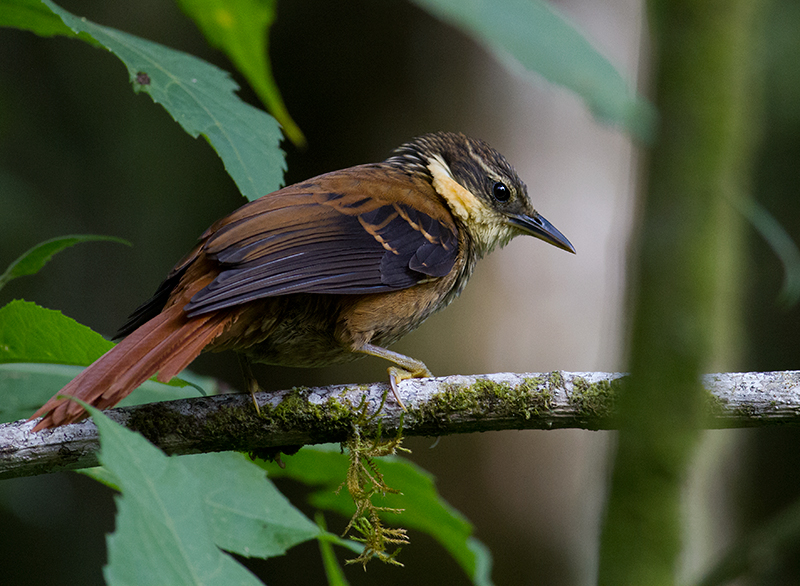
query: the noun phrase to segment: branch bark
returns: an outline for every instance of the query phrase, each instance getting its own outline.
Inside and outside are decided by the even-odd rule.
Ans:
[[[363,434],[403,435],[408,436],[434,436],[511,429],[554,429],[575,428],[593,430],[615,430],[615,404],[618,388],[627,378],[621,373],[556,372],[550,373],[500,374],[407,380],[399,386],[408,410],[405,414],[392,398],[386,384],[344,385],[315,388],[299,388],[273,393],[257,393],[262,416],[257,416],[249,394],[228,394],[108,410],[107,414],[118,423],[137,431],[169,455],[232,450],[250,452],[268,450],[276,453],[300,445],[344,441],[357,424]],[[779,424],[800,425],[800,371],[729,373],[706,375],[702,381],[709,393],[707,404],[707,428],[749,427]],[[0,425],[0,479],[96,466],[99,443],[97,429],[91,420],[31,434],[34,422],[20,421]]]

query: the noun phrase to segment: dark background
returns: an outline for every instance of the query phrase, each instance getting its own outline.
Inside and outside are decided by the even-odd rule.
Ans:
[[[296,1],[280,3],[269,46],[274,72],[288,108],[308,138],[308,149],[298,150],[287,143],[287,184],[338,168],[381,159],[410,136],[436,130],[458,130],[488,140],[517,165],[540,210],[577,245],[577,258],[525,241],[484,261],[462,299],[395,347],[425,361],[435,374],[479,372],[624,369],[624,253],[633,215],[635,150],[620,132],[598,126],[574,97],[546,85],[510,75],[483,48],[405,1]],[[123,65],[112,55],[79,42],[2,28],[0,46],[0,268],[40,240],[72,233],[104,233],[130,239],[134,248],[105,243],[85,244],[58,255],[39,275],[15,281],[2,291],[2,302],[21,297],[58,310],[104,334],[112,334],[210,223],[244,203],[212,149],[202,140],[192,140],[149,97],[132,93]],[[442,495],[476,525],[476,535],[493,550],[497,584],[592,584],[610,433],[518,432],[408,440],[412,459],[436,475]],[[112,492],[75,473],[0,482],[0,567],[7,584],[101,584],[105,534],[114,528]],[[735,536],[794,500],[800,491],[800,434],[791,428],[709,433],[696,473],[709,484],[694,500],[706,504],[692,542],[709,557]],[[774,2],[763,54],[763,128],[754,181],[754,196],[800,241],[800,36],[800,8],[791,2]],[[751,233],[747,255],[742,358],[725,369],[776,370],[799,367],[800,310],[775,304],[782,276],[780,263],[761,239]],[[75,0],[61,4],[71,12],[198,56],[231,70],[172,2],[153,0],[127,4]],[[571,0],[557,4],[587,30],[591,39],[634,79],[638,70],[640,5],[632,1]],[[367,572],[347,571],[352,584],[468,583],[446,553],[426,536],[412,533],[412,544],[402,551],[403,570],[372,563]],[[257,373],[266,388],[384,379],[386,364],[371,359],[325,370],[260,369]],[[296,548],[282,559],[248,562],[268,584],[319,584],[324,580],[314,542]],[[784,584],[800,582],[800,556],[795,553],[763,568],[752,584]],[[192,369],[241,385],[233,356],[213,355],[200,357]],[[280,485],[302,507],[302,486]],[[345,519],[328,519],[331,530],[343,528]],[[241,79],[243,99],[257,103]],[[687,561],[688,575],[704,562]]]

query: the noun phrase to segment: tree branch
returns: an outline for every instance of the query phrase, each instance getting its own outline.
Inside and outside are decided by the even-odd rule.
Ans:
[[[400,390],[408,409],[406,413],[394,402],[386,384],[342,385],[318,388],[299,388],[273,393],[257,393],[262,416],[258,417],[248,394],[230,394],[157,403],[110,410],[106,414],[119,423],[142,434],[169,455],[232,450],[270,454],[307,444],[345,441],[355,424],[366,434],[396,435],[401,428],[404,436],[433,436],[506,429],[552,429],[575,428],[594,430],[615,428],[614,407],[617,388],[626,381],[623,374],[597,373],[570,373],[557,371],[549,374],[501,374],[408,380],[401,383]],[[708,428],[747,427],[775,424],[800,424],[800,370],[762,373],[728,373],[707,375],[703,382],[708,392]],[[97,466],[98,439],[96,426],[89,420],[38,433],[30,433],[35,422],[19,421],[0,425],[0,479]]]

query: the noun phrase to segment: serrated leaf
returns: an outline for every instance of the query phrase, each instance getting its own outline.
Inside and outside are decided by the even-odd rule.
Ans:
[[[476,547],[477,540],[471,536],[473,527],[461,514],[442,499],[436,490],[432,476],[408,460],[395,456],[375,459],[386,484],[403,494],[387,494],[381,498],[373,499],[376,505],[405,510],[401,515],[384,515],[387,522],[427,533],[439,542],[459,564],[475,584],[487,584],[491,565],[491,560],[486,549]],[[321,486],[309,496],[311,504],[321,509],[337,512],[348,518],[353,514],[353,503],[346,490],[336,491],[346,477],[349,461],[347,455],[339,453],[338,447],[306,446],[288,460],[286,468],[282,469],[274,463],[261,462],[271,477],[288,477],[311,486]]]
[[[212,537],[218,547],[248,557],[267,558],[285,554],[288,549],[298,544],[321,536],[321,530],[292,505],[277,489],[267,477],[263,469],[240,453],[224,452],[220,453],[179,456],[180,461],[193,476],[200,495]],[[79,471],[117,491],[121,491],[119,479],[104,465]]]
[[[96,241],[107,241],[120,243],[130,246],[130,242],[117,237],[96,235],[69,235],[44,241],[34,246],[10,264],[4,273],[0,277],[0,289],[12,279],[37,273],[57,253],[67,248],[83,242]]]
[[[115,345],[94,331],[57,311],[43,308],[31,302],[15,300],[0,309],[0,421],[13,421],[29,417],[32,413],[80,372],[83,367],[91,363]],[[168,385],[149,380],[118,404],[124,406],[199,396],[198,386],[208,394],[216,392],[217,385],[213,379],[184,372],[181,379],[174,379]]]
[[[222,159],[226,169],[244,196],[251,200],[278,189],[282,184],[285,166],[283,154],[279,147],[281,132],[277,121],[266,113],[240,100],[235,94],[239,88],[228,73],[198,58],[112,28],[102,26],[69,13],[48,0],[41,1],[82,39],[87,35],[117,56],[126,66],[135,91],[147,93],[157,103],[161,104],[180,125],[193,137],[204,136]],[[34,33],[36,24],[29,23]]]
[[[598,118],[623,127],[647,141],[654,133],[655,116],[653,108],[644,99],[637,96],[613,65],[595,49],[582,34],[549,4],[542,0],[474,0],[466,3],[461,0],[412,0],[417,4],[439,18],[463,30],[502,55],[510,56],[529,71],[535,71],[550,81],[563,86],[578,94]]]
[[[267,49],[269,29],[275,19],[276,0],[178,0],[179,6],[196,24],[211,45],[223,51],[243,75],[273,116],[278,120],[288,138],[297,146],[305,146],[305,139],[301,131],[289,114],[272,75]]]
[[[0,423],[27,419],[40,407],[81,371],[83,367],[57,364],[11,363],[13,364],[0,364]],[[180,385],[165,384],[151,380],[146,382],[118,404],[120,407],[200,396],[198,389],[185,383]],[[208,377],[200,377],[185,371],[181,374],[182,379],[188,380],[204,389],[207,394],[215,394],[217,387],[216,381]]]
[[[115,345],[89,328],[64,315],[59,311],[47,309],[23,300],[15,300],[0,308],[0,363],[28,362],[41,363],[68,364],[83,366],[90,364]]]
[[[158,584],[183,585],[229,585],[254,586],[262,583],[245,568],[219,549],[213,540],[197,479],[179,458],[166,456],[141,436],[118,425],[96,409],[87,406],[98,428],[101,446],[99,460],[117,482],[122,494],[114,499],[118,509],[115,531],[107,537],[108,565],[103,569],[108,586],[123,585],[129,586]]]
[[[194,475],[205,505],[215,542],[221,548],[244,556],[266,558],[284,554],[288,549],[297,544],[317,537],[319,530],[317,526],[293,506],[275,487],[261,468],[242,454],[228,452],[182,456],[181,461]]]

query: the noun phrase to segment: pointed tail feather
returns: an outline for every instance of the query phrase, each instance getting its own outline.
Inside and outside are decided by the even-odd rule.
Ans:
[[[187,318],[181,304],[175,304],[145,323],[83,371],[36,412],[31,419],[44,415],[43,419],[34,427],[34,431],[71,423],[86,417],[87,413],[81,405],[65,397],[75,397],[101,410],[116,404],[151,377],[158,372],[158,380],[166,382],[186,367],[216,337],[229,325],[230,315],[223,311]]]

